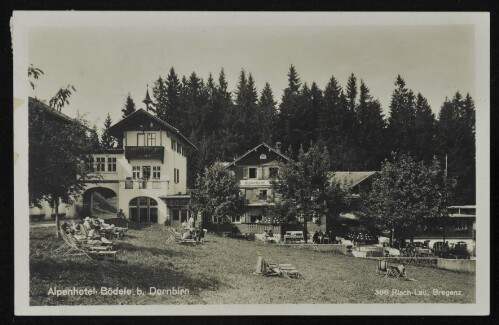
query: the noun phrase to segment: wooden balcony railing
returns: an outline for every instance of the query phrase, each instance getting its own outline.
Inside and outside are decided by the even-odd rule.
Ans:
[[[125,146],[125,157],[127,160],[134,159],[160,159],[164,163],[164,146]]]

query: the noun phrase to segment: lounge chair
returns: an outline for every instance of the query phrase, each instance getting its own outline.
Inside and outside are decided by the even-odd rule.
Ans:
[[[291,278],[298,279],[302,277],[296,268],[296,267],[290,264],[278,264],[272,261],[263,259],[259,253],[257,263],[254,274],[266,276],[276,276],[291,279]]]
[[[66,231],[63,227],[59,227],[59,233],[64,242],[61,246],[54,251],[55,252],[61,251],[65,249],[65,251],[61,256],[72,256],[83,255],[89,258],[104,257],[116,259],[117,251],[112,250],[112,246],[105,246],[107,245],[97,246],[89,245],[79,241],[70,233]]]
[[[182,234],[175,229],[171,228],[169,230],[171,234],[171,235],[166,241],[166,243],[170,243],[170,242],[174,241],[181,244],[197,244],[198,242],[193,238],[184,239],[182,236]]]
[[[385,260],[378,260],[378,265],[376,269],[376,274],[381,276],[388,277],[401,278],[406,280],[415,281],[414,279],[409,279],[408,277],[407,279],[405,266],[403,264],[397,265],[389,265],[387,261]]]

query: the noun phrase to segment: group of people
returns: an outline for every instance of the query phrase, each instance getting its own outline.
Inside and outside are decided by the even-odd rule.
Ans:
[[[205,232],[204,234],[204,229],[200,226],[196,226],[198,227],[191,227],[187,228],[185,232],[182,234],[182,238],[183,240],[188,239],[193,239],[197,241],[197,242],[201,242],[204,238]]]
[[[318,244],[332,243],[333,239],[332,232],[330,231],[325,232],[325,233],[320,230],[319,231],[315,231],[315,232],[312,237],[312,239],[313,243]]]
[[[103,227],[104,224],[106,228],[107,227],[112,226],[98,220],[92,220],[89,216],[84,219],[76,222],[73,220],[71,224],[64,222],[61,226],[62,229],[68,233],[72,234],[76,240],[84,242],[90,245],[110,245],[113,243],[103,236],[97,231]]]

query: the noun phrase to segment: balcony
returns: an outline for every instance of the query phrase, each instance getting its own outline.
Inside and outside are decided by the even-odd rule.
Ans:
[[[160,159],[163,164],[164,162],[164,146],[125,146],[125,157],[128,161],[131,159]]]

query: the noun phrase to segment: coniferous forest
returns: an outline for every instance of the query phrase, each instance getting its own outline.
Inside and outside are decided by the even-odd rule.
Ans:
[[[315,82],[302,81],[295,67],[291,65],[287,74],[288,83],[282,94],[275,93],[267,82],[261,90],[256,89],[254,76],[249,71],[241,70],[235,89],[229,89],[223,67],[217,77],[211,74],[205,79],[193,72],[189,77],[179,77],[172,66],[167,75],[155,79],[152,92],[155,114],[165,121],[176,127],[199,148],[190,152],[188,171],[188,186],[192,187],[198,174],[207,166],[216,161],[230,161],[262,142],[274,146],[278,141],[289,156],[295,158],[301,146],[306,150],[312,142],[327,147],[333,171],[367,171],[380,170],[382,162],[394,152],[409,154],[416,160],[430,163],[435,155],[446,166],[450,177],[457,178],[457,187],[452,204],[475,204],[475,109],[472,97],[459,93],[441,95],[449,97],[442,104],[436,117],[423,94],[411,90],[401,76],[394,76],[394,84],[387,116],[383,115],[383,109],[364,81],[352,73],[344,86],[333,75],[322,90]],[[128,94],[122,116],[130,114],[135,109],[133,100]]]

